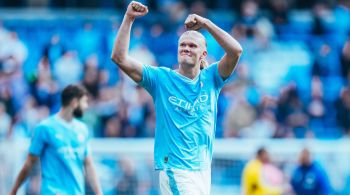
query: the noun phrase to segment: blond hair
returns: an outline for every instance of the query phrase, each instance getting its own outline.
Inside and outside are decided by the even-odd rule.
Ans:
[[[200,64],[200,70],[205,69],[207,66],[208,68],[209,63],[204,59],[201,59]]]
[[[179,41],[183,36],[187,36],[194,37],[198,38],[202,40],[204,44],[202,45],[206,48],[207,47],[207,43],[205,37],[200,32],[192,30],[188,30],[190,31],[186,31],[181,35]]]

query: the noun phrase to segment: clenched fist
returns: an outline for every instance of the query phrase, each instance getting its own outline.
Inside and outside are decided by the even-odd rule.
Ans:
[[[126,15],[132,19],[134,19],[138,17],[141,17],[147,14],[148,12],[148,7],[138,2],[134,1],[132,1],[128,6],[127,8]]]
[[[185,28],[188,30],[199,30],[204,27],[204,26],[208,19],[205,18],[195,14],[190,14],[185,21]]]

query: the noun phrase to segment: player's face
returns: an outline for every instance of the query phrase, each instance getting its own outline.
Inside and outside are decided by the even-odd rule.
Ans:
[[[200,42],[203,41],[196,37],[188,35],[185,35],[180,38],[178,48],[178,60],[179,64],[187,66],[194,66],[199,65],[200,60],[205,57],[206,53],[204,45],[204,44]]]
[[[73,115],[78,118],[81,118],[82,117],[84,112],[88,107],[88,97],[86,96],[84,96],[80,98],[78,102],[78,106],[73,110]]]

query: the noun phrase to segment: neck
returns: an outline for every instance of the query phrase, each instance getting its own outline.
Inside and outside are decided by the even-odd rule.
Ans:
[[[59,118],[60,117],[67,122],[71,122],[73,118],[73,111],[69,108],[61,108],[58,114]]]
[[[193,79],[198,75],[200,71],[199,66],[185,66],[180,64],[179,69],[177,71],[182,75],[188,78]]]

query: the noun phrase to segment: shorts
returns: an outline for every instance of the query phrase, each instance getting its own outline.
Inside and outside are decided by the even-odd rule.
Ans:
[[[170,169],[166,170],[161,170],[159,174],[160,191],[162,195],[210,195],[211,183],[211,170],[192,171],[176,169]]]

